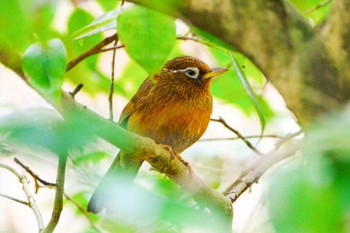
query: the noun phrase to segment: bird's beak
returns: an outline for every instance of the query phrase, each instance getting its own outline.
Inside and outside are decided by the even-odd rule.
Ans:
[[[210,78],[212,78],[216,76],[220,75],[228,70],[227,68],[212,68],[211,71],[203,75],[202,79],[204,80]]]

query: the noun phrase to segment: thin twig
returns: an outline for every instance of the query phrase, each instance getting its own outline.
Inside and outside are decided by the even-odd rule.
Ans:
[[[74,98],[77,93],[83,88],[83,84],[80,83],[72,92],[69,92],[70,95]]]
[[[62,154],[59,158],[57,173],[56,180],[56,191],[54,203],[54,207],[52,213],[51,219],[46,227],[43,232],[45,233],[49,233],[53,232],[57,225],[63,208],[63,199],[64,189],[65,173],[66,167],[67,157],[63,155]]]
[[[0,196],[11,200],[19,203],[22,204],[29,206],[29,203],[25,201],[12,197],[5,194],[0,193]]]
[[[237,137],[238,137],[243,140],[244,143],[252,150],[256,153],[260,155],[263,155],[263,153],[261,152],[250,143],[241,133],[233,128],[229,125],[227,123],[222,117],[219,117],[219,119],[211,119],[211,121],[217,122],[221,123],[225,127],[237,135]]]
[[[29,173],[33,178],[33,179],[38,181],[44,185],[40,187],[51,188],[56,188],[57,186],[56,184],[46,181],[41,178],[27,166],[25,165],[20,161],[16,158],[15,157],[15,162],[17,163]],[[92,228],[96,230],[97,232],[101,232],[102,231],[98,229],[92,221],[84,208],[82,207],[71,198],[68,194],[64,193],[63,194],[66,199],[73,203],[83,214],[88,220]],[[27,205],[29,204],[25,202],[21,204],[27,204]],[[15,200],[21,203],[20,200]],[[1,195],[0,193],[0,196],[4,196],[5,195]]]
[[[109,95],[108,99],[109,103],[109,118],[112,122],[114,118],[113,107],[113,96],[114,92],[115,74],[115,65],[116,53],[116,49],[114,49],[113,52],[111,66],[111,82]],[[117,45],[118,41],[119,40],[115,40],[114,45],[115,46]]]
[[[222,141],[233,140],[241,140],[241,138],[239,137],[229,137],[227,138],[214,138],[200,139],[199,142],[218,141]],[[263,138],[271,138],[279,139],[283,138],[281,136],[270,134],[272,135],[263,135]],[[245,139],[252,139],[261,138],[261,135],[252,135],[248,136],[244,136]]]
[[[309,14],[327,5],[333,1],[331,0],[327,0],[323,2],[322,2],[316,6],[306,11],[305,14]]]
[[[20,160],[15,157],[14,160],[14,161],[19,165],[27,172],[36,180],[37,180],[44,185],[48,186],[52,186],[56,187],[57,185],[54,183],[48,182],[42,179],[27,166],[23,164]]]
[[[126,47],[123,45],[117,45],[119,46],[114,46],[107,48],[101,49],[100,52],[105,52],[112,51]]]
[[[205,41],[196,37],[188,36],[179,36],[175,38],[179,40],[184,40],[184,41],[188,40],[192,41],[205,45],[209,47],[213,47],[213,45],[208,42]]]
[[[68,195],[65,192],[64,194],[65,198],[75,205],[87,219],[89,222],[91,227],[97,232],[102,232],[93,222],[89,216],[89,215],[86,210],[75,201]]]
[[[118,37],[117,34],[115,34],[111,36],[106,38],[87,51],[71,61],[67,64],[67,66],[66,71],[68,72],[70,70],[82,61],[88,57],[95,54],[100,53],[101,49],[105,46],[116,40],[117,40]]]
[[[266,156],[261,157],[255,162],[253,166],[246,170],[246,175],[237,179],[232,188],[229,192],[225,191],[224,193],[229,200],[233,203],[248,189],[255,183],[259,180],[262,175],[270,168],[277,163],[285,159],[294,155],[300,148],[300,143],[295,143],[281,151],[276,151],[270,154],[269,152]]]
[[[295,143],[284,150],[278,153],[279,148],[285,143],[290,140],[298,136],[304,132],[300,130],[296,132],[289,134],[278,142],[271,151],[267,153],[256,161],[250,166],[241,173],[241,175],[222,193],[230,199],[232,203],[236,201],[241,194],[243,193],[255,183],[256,183],[265,172],[267,170],[278,162],[283,160],[288,157],[293,156],[300,147],[299,143]]]
[[[17,177],[22,185],[23,190],[26,196],[28,201],[27,205],[31,208],[36,218],[39,230],[40,233],[44,228],[44,224],[43,221],[42,216],[33,196],[29,190],[28,185],[29,182],[28,181],[25,175],[26,174],[21,175],[14,169],[7,165],[1,163],[0,166],[1,167],[9,171]]]

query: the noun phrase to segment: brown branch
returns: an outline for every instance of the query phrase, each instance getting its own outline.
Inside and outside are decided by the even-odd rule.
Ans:
[[[70,95],[74,98],[77,93],[83,88],[83,84],[80,83],[72,92],[69,92]]]
[[[219,141],[236,140],[240,140],[243,138],[239,137],[229,137],[227,138],[212,138],[200,139],[199,142],[204,142],[215,141]],[[267,138],[271,138],[280,139],[283,137],[276,135],[272,135],[274,134],[268,135],[264,135],[263,136],[259,135],[254,135],[244,136],[245,139],[254,139]]]
[[[227,196],[231,201],[233,203],[250,187],[259,180],[262,175],[270,168],[279,162],[285,159],[294,155],[300,148],[300,143],[296,143],[289,146],[283,150],[275,152],[259,158],[251,167],[255,167],[252,169],[246,171],[250,171],[246,175],[237,179],[232,188],[227,194]]]
[[[211,121],[218,122],[222,124],[225,127],[237,135],[237,137],[241,139],[249,148],[259,155],[263,155],[263,153],[261,152],[250,143],[241,133],[233,128],[221,117],[218,118],[220,119],[211,119]]]
[[[15,157],[14,160],[18,165],[19,165],[27,172],[36,180],[38,181],[44,185],[48,186],[52,186],[56,187],[57,185],[54,183],[48,182],[42,179],[27,166],[23,164],[20,160]]]
[[[65,174],[67,157],[64,155],[60,155],[58,161],[58,166],[56,178],[56,191],[55,196],[54,205],[51,218],[48,224],[44,229],[43,232],[45,233],[49,233],[53,232],[57,225],[60,218],[60,215],[62,211],[63,207],[63,200],[64,188]]]
[[[64,197],[72,203],[73,203],[74,207],[75,205],[87,219],[89,221],[91,228],[92,228],[97,232],[102,232],[93,222],[89,216],[89,215],[85,209],[86,208],[84,208],[78,204],[75,200],[71,198],[68,194],[64,193]]]
[[[112,122],[114,120],[113,105],[113,96],[114,92],[115,76],[115,67],[116,53],[116,49],[114,49],[113,52],[112,56],[111,69],[111,79],[110,90],[108,98],[109,104],[109,118]],[[119,40],[115,40],[114,45],[115,46],[117,45],[118,41]]]
[[[101,49],[100,52],[105,52],[112,51],[126,47],[123,45],[117,45],[119,46],[114,46],[107,48]]]
[[[197,37],[187,36],[177,36],[176,39],[181,40],[188,41],[188,40],[196,42],[204,45],[209,47],[213,47],[213,44],[210,43],[204,40]]]
[[[88,57],[95,54],[100,53],[101,49],[105,46],[116,40],[118,40],[118,38],[117,34],[115,34],[111,36],[106,38],[87,51],[71,61],[67,64],[67,66],[66,71],[68,72],[70,70],[82,61]]]
[[[316,6],[306,11],[305,14],[309,14],[329,4],[334,0],[327,0],[323,2],[322,2]]]
[[[288,141],[298,136],[304,132],[300,130],[294,133],[289,134],[278,142],[272,150],[268,153],[261,157],[241,173],[241,174],[223,193],[230,199],[232,203],[236,201],[241,194],[242,194],[255,183],[256,183],[265,172],[274,165],[283,160],[295,154],[295,153],[300,147],[300,143],[296,142],[292,145],[282,151],[278,151],[281,146]]]

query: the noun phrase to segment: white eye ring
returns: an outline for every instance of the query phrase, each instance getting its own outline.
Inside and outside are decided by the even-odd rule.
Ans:
[[[199,75],[199,69],[196,67],[189,67],[183,70],[180,71],[184,72],[189,78],[196,79],[197,79]]]

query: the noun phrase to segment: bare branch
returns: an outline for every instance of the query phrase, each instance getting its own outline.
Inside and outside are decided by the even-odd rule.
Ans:
[[[115,74],[115,67],[116,53],[116,49],[114,49],[113,52],[111,66],[111,79],[110,90],[108,98],[109,102],[109,118],[112,122],[114,120],[113,107],[113,96],[114,92]],[[118,41],[119,40],[115,40],[114,45],[115,46],[117,45]]]
[[[329,4],[334,0],[327,0],[323,2],[322,2],[316,6],[306,11],[305,14],[309,14]]]
[[[23,190],[26,196],[28,201],[26,204],[27,205],[32,209],[36,218],[39,230],[40,233],[43,230],[44,226],[43,220],[39,209],[37,205],[36,204],[35,200],[28,187],[28,183],[29,183],[25,174],[21,175],[14,169],[7,165],[1,163],[0,166],[1,167],[9,171],[17,177],[22,185]],[[23,204],[24,204],[23,201],[17,200],[16,201]],[[8,199],[15,200],[15,198],[14,198],[10,198]]]
[[[40,187],[51,188],[56,188],[57,186],[56,184],[46,181],[41,178],[27,166],[25,165],[20,161],[16,158],[14,158],[15,162],[21,166],[23,168],[32,176],[35,181],[38,181],[44,185]],[[97,232],[101,232],[95,225],[90,218],[86,210],[82,207],[69,196],[68,194],[64,193],[63,192],[64,197],[76,206],[88,220],[92,228]],[[10,197],[4,194],[0,194],[0,196],[2,196],[15,201],[20,202],[18,203],[29,205],[29,203],[25,202],[15,198]]]
[[[72,92],[69,92],[70,95],[74,98],[77,93],[83,88],[83,84],[80,83]]]
[[[233,203],[238,199],[240,195],[250,187],[254,183],[256,183],[265,172],[274,165],[283,160],[289,157],[294,155],[300,148],[300,143],[295,143],[280,151],[275,152],[259,158],[253,165],[254,168],[249,171],[248,174],[241,178],[237,179],[235,183],[233,184],[233,188],[228,192],[227,196],[231,201]]]
[[[119,46],[114,46],[107,48],[101,49],[100,52],[105,52],[112,51],[126,47],[123,45],[117,45]]]
[[[243,138],[239,137],[229,137],[227,138],[212,138],[200,139],[199,142],[218,141],[235,140],[240,140]],[[245,139],[253,139],[268,138],[272,138],[279,139],[283,138],[281,136],[270,134],[272,135],[262,135],[264,136],[258,135],[254,135],[244,136]]]
[[[86,210],[70,197],[68,194],[64,193],[64,197],[68,200],[81,211],[82,214],[86,217],[90,224],[91,228],[92,228],[97,232],[102,232],[93,222],[89,216],[89,215]]]
[[[74,67],[82,61],[88,57],[95,54],[99,53],[103,47],[118,39],[118,38],[117,34],[115,34],[111,36],[106,38],[84,53],[80,55],[76,58],[69,62],[67,65],[66,71],[68,71]]]
[[[52,186],[56,187],[56,184],[54,183],[48,182],[42,179],[36,174],[27,166],[22,163],[19,159],[15,158],[14,157],[14,161],[19,165],[27,172],[36,180],[37,180],[44,185],[48,186]]]
[[[242,139],[245,144],[252,150],[259,155],[263,155],[263,153],[261,152],[250,143],[241,133],[233,128],[229,125],[227,123],[222,117],[219,117],[219,119],[211,119],[211,121],[218,122],[224,125],[224,127],[225,127],[237,135],[238,138]]]
[[[5,194],[0,193],[0,196],[11,200],[19,203],[22,204],[29,206],[29,203],[25,201],[12,197]]]
[[[223,193],[230,199],[232,203],[236,201],[240,195],[246,191],[250,187],[259,180],[262,175],[271,167],[277,163],[295,154],[295,153],[300,147],[300,142],[295,142],[290,146],[282,151],[278,151],[281,146],[288,141],[298,136],[304,132],[300,130],[294,133],[289,134],[278,142],[272,150],[268,153],[261,157],[241,173],[241,174]]]

